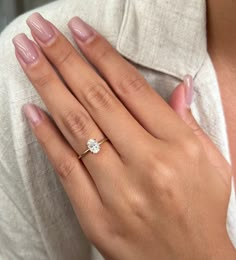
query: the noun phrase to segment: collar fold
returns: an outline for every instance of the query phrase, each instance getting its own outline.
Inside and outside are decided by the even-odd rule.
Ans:
[[[176,77],[182,79],[184,75],[189,74],[194,77],[200,68],[207,54],[206,21],[206,5],[205,0],[177,0],[173,1],[167,0],[126,0],[125,10],[123,19],[118,38],[117,49],[122,55],[136,63],[144,66]]]

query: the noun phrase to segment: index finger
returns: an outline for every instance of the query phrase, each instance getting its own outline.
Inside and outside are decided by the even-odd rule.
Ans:
[[[163,99],[148,83],[135,67],[122,57],[112,45],[100,34],[78,17],[74,17],[69,23],[69,27],[72,32],[76,42],[86,57],[96,68],[109,84],[136,119],[142,124],[147,131],[157,138],[164,139],[174,139],[178,138],[175,132],[182,132],[187,130],[187,128],[172,109],[170,107]]]

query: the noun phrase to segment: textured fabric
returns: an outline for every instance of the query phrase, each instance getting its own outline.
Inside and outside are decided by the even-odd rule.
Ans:
[[[39,96],[22,71],[15,58],[11,38],[22,31],[30,35],[24,20],[29,16],[29,12],[13,21],[0,36],[0,163],[0,259],[17,259],[94,260],[103,259],[96,250],[85,238],[62,186],[58,180],[55,172],[29,127],[21,111],[22,105],[28,102],[32,102],[47,110]],[[230,159],[225,121],[217,78],[209,56],[206,50],[206,34],[205,1],[195,0],[177,0],[173,2],[158,0],[71,0],[66,1],[60,0],[38,9],[45,17],[49,19],[72,41],[72,39],[66,24],[71,17],[77,15],[84,19],[104,35],[119,52],[138,68],[153,88],[166,100],[186,73],[191,74],[195,80],[194,99],[192,107],[192,111],[195,118],[217,146],[229,163]],[[236,247],[236,213],[235,194],[232,188],[227,221],[227,228],[231,239]]]

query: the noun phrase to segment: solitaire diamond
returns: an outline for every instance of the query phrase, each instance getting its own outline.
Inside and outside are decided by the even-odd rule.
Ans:
[[[99,152],[100,150],[100,144],[94,139],[89,139],[87,143],[88,148],[90,151],[91,152],[95,154]]]

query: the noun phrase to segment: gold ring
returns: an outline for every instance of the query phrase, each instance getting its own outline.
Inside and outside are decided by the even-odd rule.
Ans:
[[[80,159],[86,155],[86,154],[90,152],[94,154],[95,154],[99,153],[101,149],[101,145],[105,142],[109,140],[108,139],[106,136],[105,138],[98,142],[97,143],[96,139],[89,139],[87,143],[88,150],[87,148],[83,153],[78,156],[78,159]]]

